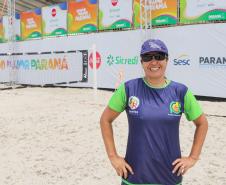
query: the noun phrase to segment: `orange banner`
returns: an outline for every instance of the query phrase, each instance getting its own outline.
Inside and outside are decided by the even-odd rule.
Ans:
[[[147,3],[148,8],[147,15],[148,19],[149,18],[148,22],[150,22],[152,19],[152,25],[161,25],[176,24],[177,22],[177,0],[159,0],[157,1],[150,1],[150,2],[149,6]],[[134,25],[135,27],[139,27],[140,25],[140,0],[134,0]],[[143,15],[145,15],[144,10],[143,8]],[[151,13],[150,11],[151,9]]]
[[[87,32],[96,31],[97,29],[97,1],[91,0],[83,0],[79,2],[71,1],[72,2],[68,2],[68,33],[76,33]]]
[[[29,39],[38,38],[42,36],[42,26],[41,9],[35,9],[34,11],[22,12],[21,15],[21,31],[22,39],[24,40]]]
[[[3,42],[4,35],[3,28],[2,18],[0,18],[0,43]]]

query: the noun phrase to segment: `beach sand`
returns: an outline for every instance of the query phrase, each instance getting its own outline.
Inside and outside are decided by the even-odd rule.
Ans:
[[[68,88],[26,88],[22,89],[17,89],[0,91],[0,185],[120,185],[120,179],[116,174],[107,157],[102,140],[99,123],[99,119],[100,115],[107,104],[113,92],[99,90],[95,93],[92,89]],[[206,141],[199,161],[184,177],[183,185],[226,185],[226,118],[215,116],[216,115],[226,116],[226,102],[216,102],[200,101],[204,111],[208,115],[209,129]],[[128,134],[126,116],[123,112],[114,123],[114,128],[116,145],[119,153],[123,156],[125,152],[127,135]],[[185,117],[182,117],[180,135],[182,154],[188,155],[191,147],[195,126],[190,122],[186,121]]]

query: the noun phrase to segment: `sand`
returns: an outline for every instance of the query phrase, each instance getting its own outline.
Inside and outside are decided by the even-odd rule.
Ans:
[[[17,89],[0,91],[0,184],[3,185],[120,185],[120,179],[115,172],[107,158],[101,136],[99,124],[99,118],[110,97],[113,92],[100,90],[95,94],[92,89],[66,88],[26,88],[22,89]],[[184,177],[183,185],[226,185],[226,117],[208,116],[209,124],[209,129],[207,138],[199,161]],[[124,156],[127,136],[127,123],[125,113],[122,113],[114,123],[115,138],[118,152]],[[183,116],[181,124],[180,132],[182,155],[188,155],[191,147],[194,129],[192,122],[188,122]],[[213,115],[221,115],[226,116],[226,102],[216,102],[200,101],[206,114]]]

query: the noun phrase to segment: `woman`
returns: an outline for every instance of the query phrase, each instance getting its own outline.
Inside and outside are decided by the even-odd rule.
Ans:
[[[168,60],[168,50],[165,44],[160,40],[151,39],[144,42],[141,49],[141,63],[145,74],[144,78],[140,78],[129,81],[121,85],[113,95],[103,113],[100,120],[101,130],[107,153],[112,165],[115,169],[118,175],[122,177],[122,185],[157,185],[174,185],[182,183],[182,176],[186,173],[188,169],[195,165],[199,157],[204,142],[208,127],[208,123],[197,101],[189,89],[185,85],[170,80],[165,77],[165,72]],[[129,125],[129,131],[126,155],[125,159],[118,155],[115,146],[112,127],[112,123],[119,114],[126,109]],[[193,144],[191,150],[190,155],[186,157],[181,157],[179,138],[179,125],[182,113],[185,113],[187,120],[192,121],[196,127]]]

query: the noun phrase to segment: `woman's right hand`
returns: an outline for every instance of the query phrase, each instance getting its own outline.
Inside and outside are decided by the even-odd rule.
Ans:
[[[134,174],[134,173],[131,167],[125,160],[125,159],[119,156],[112,156],[114,157],[110,157],[110,160],[112,165],[115,169],[118,175],[119,176],[123,177],[125,180],[128,176],[128,172],[132,173],[130,174]]]

